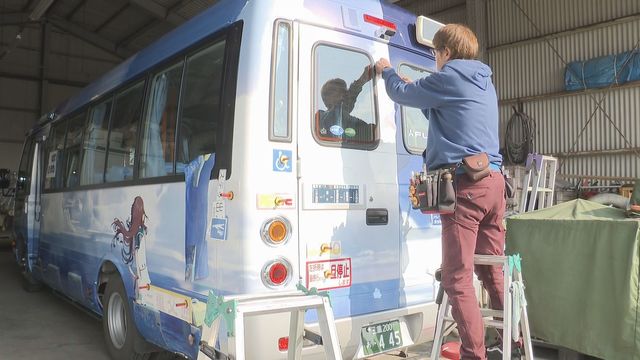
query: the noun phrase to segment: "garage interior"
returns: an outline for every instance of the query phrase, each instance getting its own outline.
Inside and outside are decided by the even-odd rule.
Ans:
[[[474,30],[480,42],[480,59],[491,66],[499,100],[501,145],[511,175],[521,184],[527,154],[533,152],[558,158],[555,203],[592,196],[604,192],[629,197],[640,169],[640,80],[623,81],[616,75],[614,83],[591,87],[586,83],[570,89],[571,75],[567,67],[573,64],[584,70],[588,61],[627,53],[633,58],[621,66],[640,66],[640,0],[401,0],[392,2],[416,14],[427,16],[443,23],[464,23]],[[217,2],[213,0],[0,0],[0,167],[15,172],[19,165],[25,134],[42,115],[141,49]],[[10,196],[2,196],[0,206],[0,282],[3,288],[0,304],[0,359],[27,359],[45,357],[49,359],[106,359],[99,322],[51,293],[25,294],[19,288],[19,273],[9,253],[12,204]],[[543,358],[558,359],[580,358],[575,354],[554,349],[540,349]],[[424,349],[415,349],[413,358],[425,358]]]

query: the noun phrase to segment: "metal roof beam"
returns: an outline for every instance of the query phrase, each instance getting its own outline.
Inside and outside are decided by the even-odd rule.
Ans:
[[[30,22],[29,16],[29,12],[17,12],[13,13],[0,13],[0,26],[7,25],[21,25]]]
[[[176,26],[184,23],[186,19],[177,14],[170,11],[166,8],[158,4],[152,0],[130,0],[130,2],[151,15],[152,16],[158,19],[164,20]]]
[[[47,12],[51,6],[56,0],[40,0],[35,6],[32,11],[30,15],[30,19],[36,21],[43,17]]]
[[[88,1],[86,0],[80,0],[76,5],[65,17],[66,20],[70,20],[85,4]]]
[[[84,29],[83,27],[58,17],[51,17],[49,20],[53,25],[67,33],[72,35],[120,58],[125,58],[131,55],[133,52],[125,47],[119,46],[113,42],[91,31]]]
[[[113,14],[101,24],[96,27],[93,31],[96,33],[98,33],[103,29],[116,18],[122,14],[130,5],[126,3],[121,7]]]

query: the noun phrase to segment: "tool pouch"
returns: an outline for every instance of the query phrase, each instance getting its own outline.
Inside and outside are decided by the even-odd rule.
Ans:
[[[482,179],[490,174],[489,161],[487,153],[480,153],[474,155],[468,156],[462,159],[462,163],[461,165],[465,172],[465,173],[470,180],[475,182]]]
[[[428,172],[423,171],[413,175],[409,184],[409,196],[413,209],[419,209],[422,213],[429,214],[449,214],[454,212],[456,204],[456,196],[453,181],[453,174],[450,169],[445,169],[426,173]]]

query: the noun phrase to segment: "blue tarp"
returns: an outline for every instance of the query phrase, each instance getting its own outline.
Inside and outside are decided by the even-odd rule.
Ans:
[[[569,91],[593,88],[600,88],[609,86],[612,84],[621,84],[632,81],[640,80],[640,51],[636,50],[632,52],[628,51],[615,55],[604,56],[584,61],[576,61],[568,64],[565,73],[565,89]]]

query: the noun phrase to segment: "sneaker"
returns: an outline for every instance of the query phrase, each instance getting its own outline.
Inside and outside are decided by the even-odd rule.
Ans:
[[[494,344],[487,347],[486,349],[487,359],[490,360],[503,360],[503,354],[502,341]],[[511,358],[513,360],[522,360],[522,351],[520,347],[517,343],[512,343]]]

